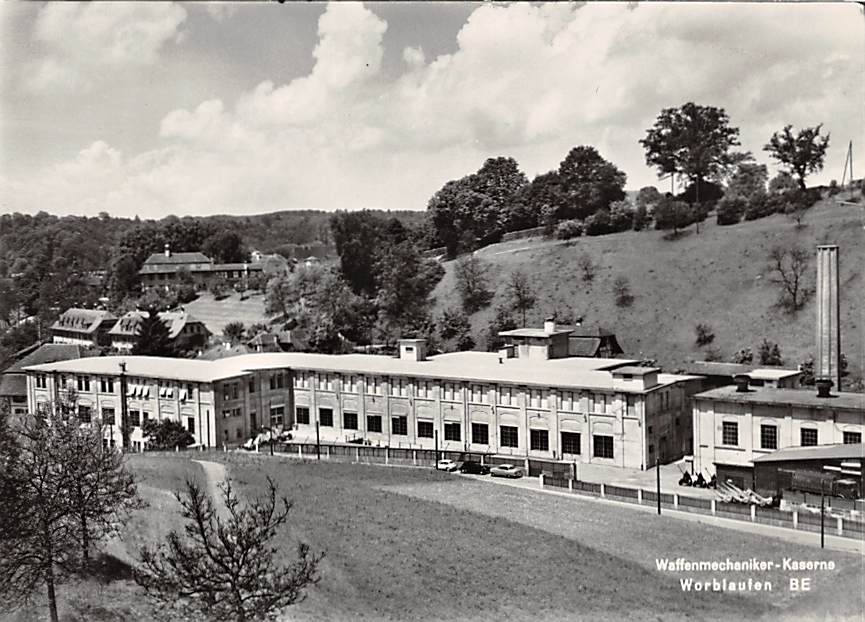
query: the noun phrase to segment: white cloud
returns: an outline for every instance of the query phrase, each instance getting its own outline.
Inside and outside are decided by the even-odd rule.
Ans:
[[[45,53],[27,67],[28,77],[24,83],[32,90],[42,90],[50,88],[89,87],[96,81],[121,69],[152,65],[157,59],[161,48],[168,42],[181,36],[179,29],[187,15],[185,9],[174,3],[123,2],[113,3],[48,3],[39,10],[32,37]]]
[[[220,23],[227,21],[237,12],[238,4],[225,1],[219,1],[215,2],[205,2],[205,8],[208,14],[216,21]]]
[[[251,213],[294,208],[422,208],[443,182],[476,170],[487,156],[514,155],[530,175],[555,168],[572,146],[591,143],[628,174],[631,188],[655,181],[637,142],[662,108],[690,101],[724,107],[742,131],[743,146],[768,161],[760,151],[770,133],[787,122],[802,126],[825,122],[835,142],[826,168],[842,160],[846,133],[862,131],[862,40],[851,7],[795,5],[687,5],[557,4],[536,6],[520,3],[505,6],[484,5],[475,10],[458,35],[456,52],[427,60],[420,47],[390,51],[404,60],[404,74],[388,79],[381,70],[386,23],[360,4],[332,4],[320,18],[313,70],[281,86],[267,81],[240,95],[233,106],[216,99],[166,114],[160,126],[161,148],[127,158],[100,141],[84,151],[70,164],[39,175],[17,202],[36,206],[73,204],[71,211],[151,214],[232,212]]]

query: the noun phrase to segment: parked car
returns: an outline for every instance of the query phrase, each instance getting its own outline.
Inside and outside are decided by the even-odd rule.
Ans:
[[[490,467],[479,462],[471,461],[464,461],[459,468],[460,473],[485,475],[490,473]]]
[[[438,461],[437,465],[437,469],[446,471],[453,472],[458,470],[459,466],[455,461],[448,459],[443,459]]]
[[[491,476],[495,477],[518,478],[523,477],[523,470],[520,468],[512,464],[502,464],[491,468],[490,471]]]

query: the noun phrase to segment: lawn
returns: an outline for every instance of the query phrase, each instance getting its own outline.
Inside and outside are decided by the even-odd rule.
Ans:
[[[260,494],[266,474],[278,481],[282,492],[295,502],[292,535],[282,538],[281,547],[290,552],[299,537],[326,554],[320,585],[290,613],[295,620],[432,620],[699,619],[720,620],[811,616],[826,613],[840,619],[861,612],[862,557],[791,545],[775,540],[576,499],[564,499],[425,470],[361,465],[301,463],[269,460],[265,457],[229,455],[229,472],[247,494]],[[654,567],[656,557],[681,557],[695,560],[760,559],[780,561],[783,557],[835,560],[838,570],[815,574],[814,592],[801,598],[787,591],[788,572],[755,573],[753,578],[773,581],[774,593],[741,595],[708,593],[685,594],[679,586],[680,575],[663,574]]]

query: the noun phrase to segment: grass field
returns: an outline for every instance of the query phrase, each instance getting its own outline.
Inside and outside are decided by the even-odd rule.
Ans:
[[[801,229],[783,215],[722,227],[711,219],[701,225],[699,234],[690,226],[681,238],[670,242],[661,231],[628,232],[596,237],[584,237],[566,242],[539,239],[514,241],[486,247],[477,254],[489,264],[491,281],[497,288],[497,301],[470,318],[480,346],[495,305],[502,298],[509,273],[518,268],[526,272],[537,294],[537,304],[527,317],[529,325],[538,325],[556,310],[571,308],[576,316],[583,316],[585,326],[602,326],[615,332],[627,356],[653,358],[668,370],[674,370],[688,360],[703,359],[711,348],[727,361],[739,348],[750,347],[755,354],[763,337],[779,343],[786,364],[793,367],[814,350],[815,305],[813,298],[796,315],[788,315],[775,306],[779,289],[772,282],[767,257],[771,246],[799,244],[811,250],[820,242],[840,245],[841,314],[842,348],[850,362],[851,376],[861,376],[865,354],[865,320],[861,311],[865,306],[865,211],[860,207],[840,205],[826,199],[810,210]],[[445,276],[436,289],[437,313],[458,301],[454,287],[453,262],[448,262]],[[634,301],[630,307],[617,307],[614,301],[613,282],[620,275],[628,277]],[[710,347],[698,348],[695,343],[695,324],[709,324],[716,336]],[[577,261],[585,252],[597,266],[595,279],[590,284],[583,281]],[[813,257],[807,275],[807,284],[813,287],[816,271]]]
[[[227,297],[218,301],[208,292],[201,292],[196,300],[186,304],[185,308],[197,319],[203,322],[208,329],[215,334],[222,334],[225,325],[231,322],[240,321],[247,327],[257,323],[265,323],[268,319],[265,310],[264,294],[258,294],[250,295],[242,301],[239,293],[233,293]]]
[[[326,555],[321,568],[321,581],[305,601],[289,609],[287,619],[304,621],[321,620],[419,621],[436,620],[612,620],[857,619],[862,607],[863,558],[783,542],[583,500],[559,497],[424,469],[329,463],[316,464],[247,454],[218,454],[208,459],[223,460],[242,495],[261,495],[267,474],[294,503],[290,530],[280,535],[278,546],[291,561],[299,538]],[[125,565],[142,542],[152,542],[180,524],[177,505],[170,495],[189,477],[202,478],[200,468],[185,457],[133,457],[130,462],[149,507],[135,514],[125,525],[122,542],[107,546],[113,580],[98,576],[73,581],[60,587],[61,620],[146,620],[152,617]],[[674,575],[657,571],[655,557],[713,560],[752,558],[780,561],[783,556],[836,561],[837,571],[813,574],[816,582],[810,594],[797,596],[786,591],[788,572],[753,573],[754,578],[774,582],[774,592],[758,594],[683,593],[679,586],[679,577],[709,578],[699,574]],[[45,606],[38,597],[31,610],[0,617],[1,622],[33,622],[44,619]],[[739,579],[742,573],[723,575]]]

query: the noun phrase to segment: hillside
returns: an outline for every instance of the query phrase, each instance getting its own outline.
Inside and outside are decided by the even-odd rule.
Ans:
[[[700,226],[699,235],[690,226],[679,240],[666,240],[662,231],[629,232],[567,241],[532,239],[491,245],[476,253],[489,264],[491,281],[498,288],[492,305],[471,317],[474,333],[480,345],[496,304],[503,299],[508,274],[517,267],[527,273],[537,295],[537,304],[526,320],[533,326],[555,311],[570,308],[575,316],[584,316],[584,325],[600,326],[615,332],[628,357],[656,359],[665,369],[674,370],[686,361],[705,358],[708,350],[713,348],[726,361],[740,348],[750,347],[755,354],[763,337],[779,343],[785,364],[793,367],[814,350],[815,330],[815,306],[813,298],[793,316],[775,307],[780,287],[772,283],[767,256],[772,246],[799,244],[811,250],[820,242],[840,245],[841,313],[842,349],[849,359],[851,377],[861,377],[865,344],[865,233],[863,208],[824,200],[809,210],[801,230],[782,214],[726,227],[716,225],[713,218]],[[453,262],[446,263],[446,275],[434,292],[437,312],[459,302],[454,287]],[[620,275],[627,276],[634,299],[632,306],[622,309],[614,303],[613,282]],[[716,336],[710,347],[698,348],[695,343],[697,323],[709,324]],[[577,261],[585,252],[597,266],[594,282],[584,283]],[[813,256],[806,279],[812,288],[816,274]]]
[[[266,323],[268,318],[265,312],[264,296],[260,294],[254,294],[241,301],[240,294],[234,293],[227,297],[218,301],[208,292],[202,292],[197,299],[183,306],[196,319],[200,320],[213,334],[222,334],[225,324],[238,321],[243,323],[246,328],[256,323]]]

